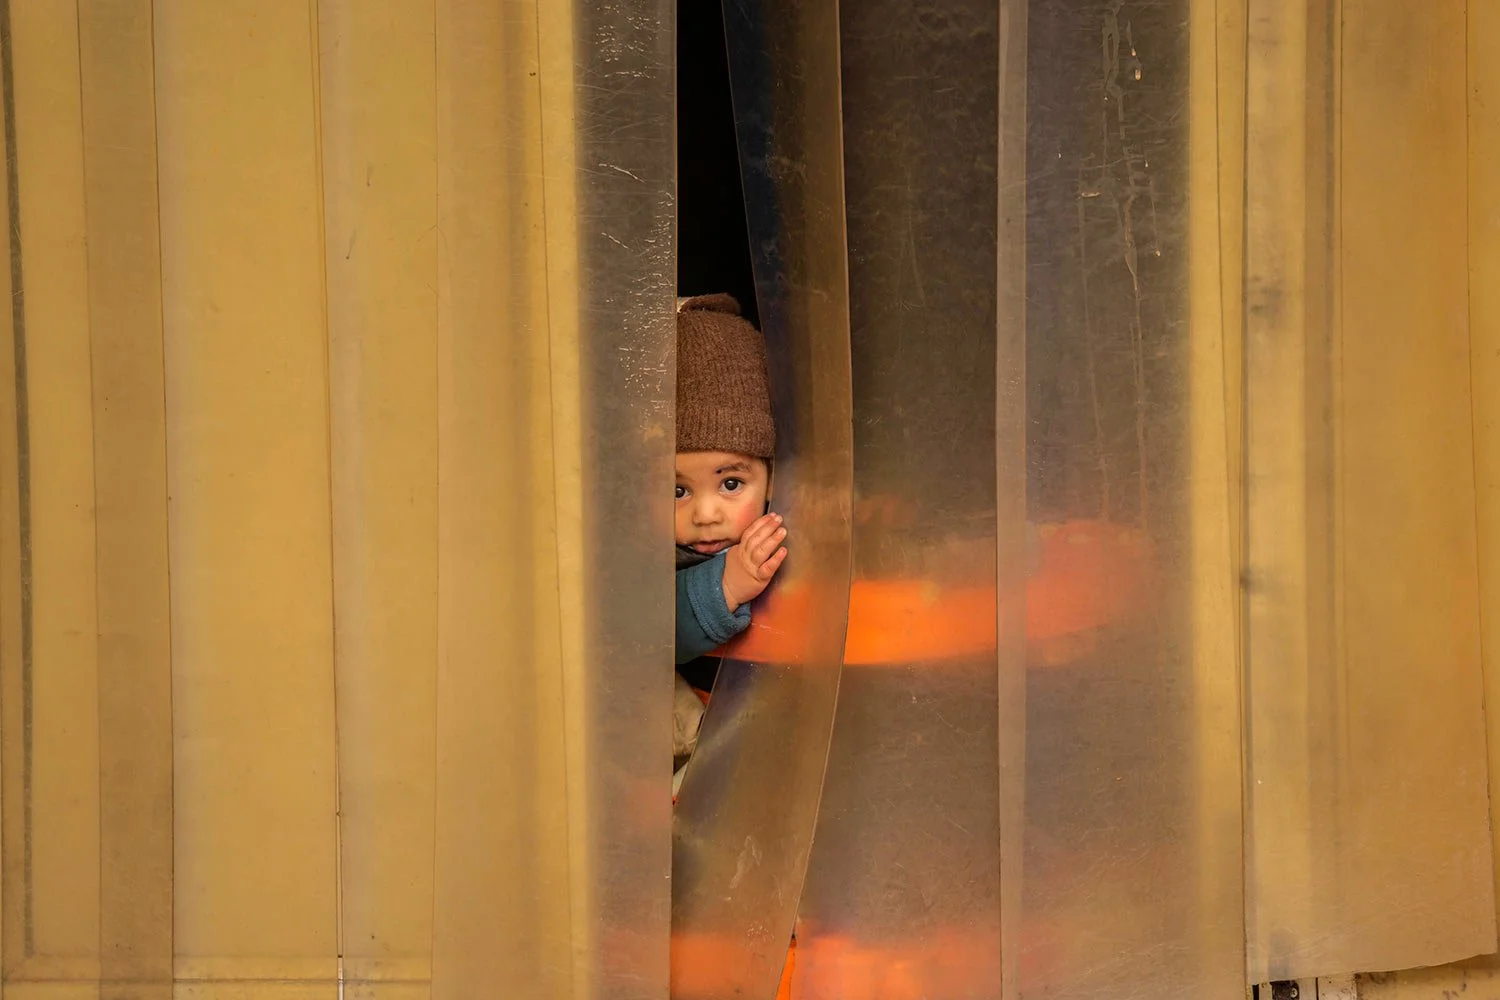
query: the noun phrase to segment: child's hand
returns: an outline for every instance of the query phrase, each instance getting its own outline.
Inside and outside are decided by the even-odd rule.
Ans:
[[[722,583],[723,592],[728,609],[731,613],[760,595],[783,563],[788,551],[782,545],[787,533],[779,514],[766,514],[756,520],[745,532],[740,542],[728,550]]]

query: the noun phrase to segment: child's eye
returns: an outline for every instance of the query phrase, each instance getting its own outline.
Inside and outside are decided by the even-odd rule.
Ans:
[[[722,488],[729,493],[735,493],[742,489],[744,485],[743,481],[736,478],[728,478],[722,482]]]
[[[681,485],[677,485],[675,488],[675,498],[678,500],[684,499],[688,494],[687,488]]]

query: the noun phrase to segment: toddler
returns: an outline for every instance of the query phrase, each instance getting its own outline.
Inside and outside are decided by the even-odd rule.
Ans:
[[[750,602],[762,593],[785,559],[786,529],[779,514],[767,513],[775,435],[766,370],[764,341],[730,295],[713,295],[682,300],[677,311],[678,378],[675,507],[676,575],[676,664],[683,665],[714,650],[750,626]],[[674,717],[674,763],[680,765],[692,751],[703,712],[702,702],[678,673]]]

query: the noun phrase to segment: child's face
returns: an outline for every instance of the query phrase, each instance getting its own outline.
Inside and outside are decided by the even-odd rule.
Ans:
[[[760,459],[725,452],[681,452],[676,455],[675,539],[678,545],[688,546],[705,555],[716,554],[739,542],[746,529],[764,513],[769,483],[768,464]]]

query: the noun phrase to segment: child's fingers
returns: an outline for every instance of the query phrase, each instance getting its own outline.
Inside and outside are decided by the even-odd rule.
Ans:
[[[781,522],[780,515],[773,513],[768,513],[755,519],[746,531],[747,536],[752,534],[759,533],[771,530]]]
[[[750,525],[741,536],[737,544],[741,552],[747,556],[752,552],[766,530],[760,519]]]
[[[747,551],[752,564],[758,566],[771,556],[786,536],[786,529],[778,527],[764,537],[757,539]]]
[[[758,575],[763,579],[768,580],[779,568],[786,558],[787,551],[786,547],[780,547],[773,552],[765,559],[758,564]]]
[[[774,529],[774,523],[763,518],[756,521],[747,529],[741,539],[740,544],[747,553],[752,553],[762,544],[764,540]]]
[[[781,547],[760,565],[759,575],[763,579],[768,580],[777,572],[787,556],[787,548]]]
[[[781,521],[778,515],[765,515],[754,522],[746,531],[741,541],[747,553],[752,555],[765,546],[769,539],[773,538],[781,527]],[[756,560],[764,559],[764,554],[760,554]]]
[[[782,527],[777,527],[757,542],[756,562],[763,561],[770,556],[786,537],[786,529]]]

